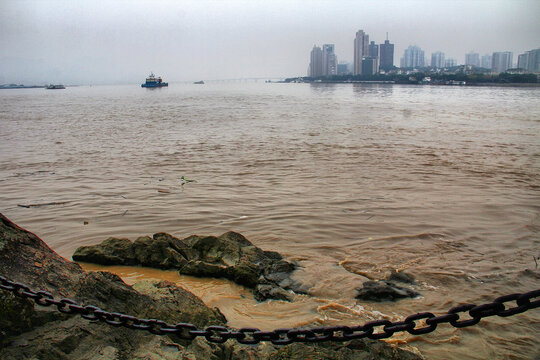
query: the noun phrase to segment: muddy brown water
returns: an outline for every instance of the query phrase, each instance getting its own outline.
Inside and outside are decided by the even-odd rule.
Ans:
[[[463,302],[484,303],[502,295],[540,288],[540,109],[540,88],[488,88],[347,84],[241,84],[171,85],[166,89],[148,90],[133,86],[72,87],[53,93],[42,89],[2,90],[0,94],[0,212],[41,237],[57,252],[68,259],[78,246],[98,243],[110,236],[131,238],[164,231],[181,238],[194,234],[217,235],[230,230],[240,232],[262,249],[278,251],[301,266],[295,277],[312,286],[312,297],[300,296],[292,303],[275,301],[256,303],[248,290],[224,280],[182,277],[174,272],[132,267],[107,267],[84,264],[87,270],[107,269],[121,275],[128,283],[145,278],[169,279],[191,290],[209,305],[220,307],[231,325],[266,329],[310,325],[356,324],[384,317],[395,321],[415,312],[430,311],[439,314]],[[388,342],[419,352],[429,359],[529,359],[539,355],[540,310],[506,318],[490,317],[477,326],[459,330],[442,324],[436,332],[423,336],[396,334]],[[383,278],[392,270],[405,270],[416,277],[421,297],[392,303],[371,303],[354,300],[355,289],[369,278]],[[182,184],[181,177],[196,181]]]

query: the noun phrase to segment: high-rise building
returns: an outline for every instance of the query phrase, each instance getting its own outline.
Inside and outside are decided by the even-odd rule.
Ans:
[[[334,52],[334,44],[324,44],[322,50],[322,66],[323,76],[329,76],[337,74],[337,58]]]
[[[419,47],[410,45],[404,52],[404,54],[400,62],[400,67],[405,68],[410,68],[425,67],[425,60],[424,51]]]
[[[517,68],[525,70],[527,70],[528,64],[529,53],[527,51],[526,53],[518,55],[518,59]]]
[[[528,59],[527,71],[533,72],[536,73],[540,73],[540,48],[532,50],[531,50],[527,52],[529,54]]]
[[[465,65],[471,65],[476,67],[480,67],[480,59],[479,54],[471,51],[471,52],[465,55]]]
[[[375,44],[375,41],[371,41],[368,47],[368,55],[369,57],[378,58],[379,56],[379,45]]]
[[[347,62],[340,62],[338,63],[337,74],[340,75],[344,75],[351,74],[351,69],[350,71],[351,64]]]
[[[367,56],[369,57],[364,57],[362,60],[362,75],[373,75],[377,73],[378,71],[378,57],[373,57]]]
[[[323,53],[320,47],[319,47],[315,45],[314,46],[311,52],[310,57],[309,76],[312,77],[318,77],[323,76]]]
[[[443,52],[439,51],[432,53],[431,58],[431,67],[438,68],[444,68],[445,66],[445,55]]]
[[[454,67],[457,66],[457,60],[450,58],[445,60],[445,67],[448,68]]]
[[[491,68],[492,72],[499,73],[503,72],[510,68],[512,68],[513,58],[513,53],[511,52],[494,52],[492,56],[492,64]]]
[[[518,55],[518,66],[516,67],[523,69],[527,71],[536,73],[540,72],[540,48],[524,52],[526,53]]]
[[[354,75],[362,75],[362,59],[367,56],[368,56],[369,52],[369,35],[362,30],[358,30],[356,34],[354,41],[354,69],[353,71]]]
[[[386,39],[384,44],[380,44],[380,69],[387,71],[394,67],[394,44],[391,44],[388,39]]]
[[[487,69],[491,69],[492,62],[492,58],[491,55],[487,54],[481,57],[481,67]]]

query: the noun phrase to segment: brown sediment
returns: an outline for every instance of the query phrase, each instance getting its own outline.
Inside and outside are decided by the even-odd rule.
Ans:
[[[422,298],[367,306],[365,310],[404,315],[428,310],[438,315],[463,302],[478,302],[487,297],[527,291],[538,287],[538,269],[531,255],[538,256],[540,166],[538,146],[540,130],[538,89],[463,87],[356,85],[305,85],[274,87],[244,84],[227,86],[193,96],[184,88],[169,94],[182,99],[181,106],[162,96],[154,99],[160,110],[159,121],[149,122],[137,94],[124,95],[125,87],[79,88],[72,104],[53,100],[46,104],[40,94],[29,94],[17,104],[11,96],[0,98],[2,133],[0,171],[0,204],[10,217],[43,237],[54,250],[68,259],[78,246],[95,244],[110,236],[131,238],[163,231],[182,238],[194,233],[217,234],[234,229],[246,235],[257,247],[281,252],[287,261],[298,260],[301,269],[296,276],[317,286],[317,297],[348,305],[366,277],[382,280],[389,271],[421,257],[406,269],[415,275]],[[508,319],[503,326],[486,330],[482,337],[448,348],[443,356],[459,360],[474,351],[484,359],[494,353],[526,359],[536,356],[534,346],[516,341],[507,346],[489,339],[499,336],[512,340],[512,334],[523,331],[533,341],[535,316],[527,313]],[[77,199],[71,204],[23,209],[16,204],[34,204],[48,194],[58,194],[57,199]],[[183,172],[199,180],[196,186],[186,186],[177,197],[158,193],[156,189],[181,190],[177,180]],[[441,356],[433,347],[427,347],[426,358],[435,359]],[[336,263],[347,258],[346,267],[363,275],[352,274]],[[53,142],[61,140],[68,151],[58,151]],[[336,322],[349,320],[348,314],[335,314]],[[293,319],[295,310],[283,312]],[[62,132],[50,132],[51,127],[61,128]],[[76,113],[75,121],[63,121]],[[273,321],[272,311],[268,311],[268,321]]]
[[[152,358],[163,355],[173,346],[179,352],[175,358],[188,358],[196,360],[219,358],[224,354],[234,354],[238,360],[258,359],[267,360],[283,357],[299,360],[310,358],[343,359],[344,351],[349,359],[377,356],[386,359],[418,359],[419,357],[406,351],[393,349],[385,343],[366,340],[353,340],[345,346],[330,343],[324,346],[300,344],[291,344],[286,347],[277,347],[268,342],[264,342],[255,347],[232,342],[210,345],[202,338],[187,340],[166,334],[156,335],[116,326],[97,321],[89,321],[81,317],[43,309],[25,296],[16,296],[13,292],[0,289],[0,326],[2,330],[0,341],[0,359],[37,358],[46,354],[51,357],[65,359],[103,357],[104,353],[99,350],[108,347],[110,358]],[[106,272],[86,272],[77,264],[67,261],[56,254],[37,236],[22,229],[0,214],[0,274],[11,280],[26,284],[35,290],[49,290],[54,298],[68,297],[79,304],[91,305],[116,313],[115,319],[123,314],[140,318],[165,319],[169,324],[188,323],[197,328],[226,325],[227,320],[218,310],[209,308],[193,294],[169,281],[140,281],[131,286],[124,283],[119,276]],[[38,271],[35,264],[39,258],[44,264]]]

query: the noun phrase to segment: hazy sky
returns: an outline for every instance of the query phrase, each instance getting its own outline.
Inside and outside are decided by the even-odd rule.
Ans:
[[[433,51],[441,51],[463,64],[466,51],[474,50],[482,55],[496,51],[514,51],[514,63],[519,53],[540,47],[540,0],[449,0],[297,1],[293,0],[243,1],[178,1],[34,0],[0,0],[0,82],[35,83],[139,83],[151,70],[168,81],[184,81],[249,77],[289,77],[306,75],[309,59],[309,54],[314,44],[334,43],[338,61],[352,61],[354,32],[362,28],[377,44],[385,41],[386,31],[395,47],[394,62],[397,66],[405,48],[412,44],[420,46],[429,60]]]

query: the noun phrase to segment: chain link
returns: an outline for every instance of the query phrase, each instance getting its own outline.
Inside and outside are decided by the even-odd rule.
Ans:
[[[482,318],[494,316],[507,317],[540,307],[540,289],[521,294],[517,293],[499,297],[492,302],[480,305],[466,304],[451,308],[445,315],[437,316],[430,312],[417,313],[409,316],[403,321],[392,322],[386,319],[373,321],[357,326],[343,326],[321,327],[306,329],[276,329],[272,331],[262,331],[257,328],[242,328],[236,331],[223,326],[208,326],[203,331],[192,324],[186,323],[169,324],[164,321],[156,319],[141,319],[130,315],[114,312],[107,312],[93,305],[81,306],[71,299],[63,298],[57,301],[51,293],[44,291],[33,291],[27,285],[9,280],[0,275],[0,289],[9,291],[20,297],[34,300],[38,305],[45,306],[55,305],[60,312],[68,314],[77,314],[90,321],[100,321],[116,327],[124,327],[137,330],[142,330],[159,335],[173,334],[183,339],[192,340],[198,337],[203,337],[208,341],[214,343],[223,343],[230,339],[235,340],[243,344],[257,344],[263,341],[269,341],[276,345],[285,345],[295,342],[307,342],[312,343],[328,341],[346,341],[363,338],[378,339],[390,338],[394,333],[405,331],[414,335],[421,335],[435,331],[439,324],[448,323],[457,328],[467,327],[477,324]],[[506,308],[505,303],[516,302],[517,306]],[[460,319],[460,313],[467,313],[470,319]],[[426,326],[418,327],[417,321],[425,321]]]

